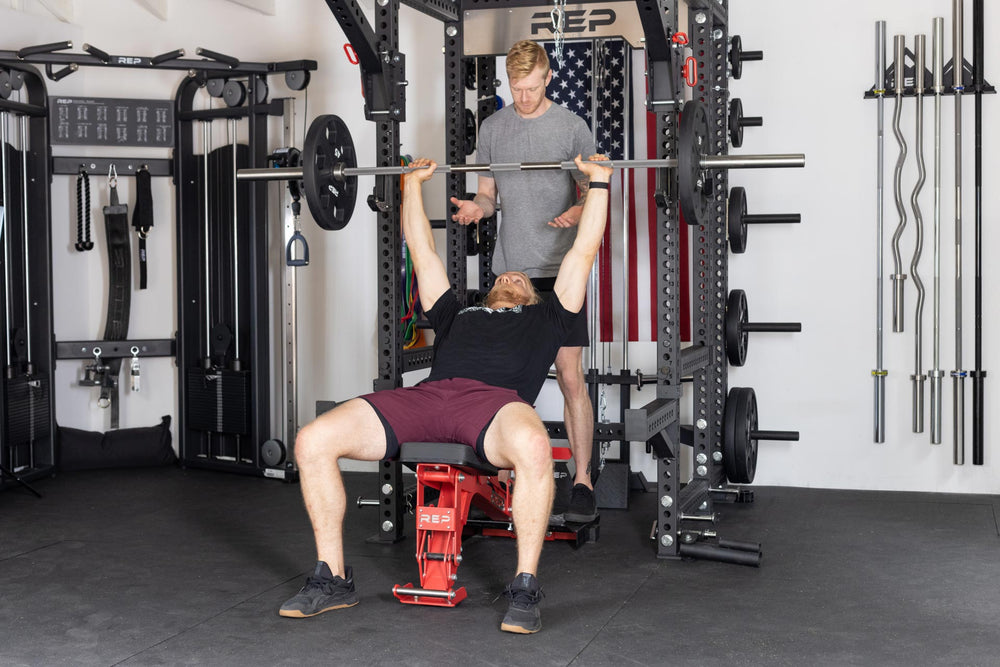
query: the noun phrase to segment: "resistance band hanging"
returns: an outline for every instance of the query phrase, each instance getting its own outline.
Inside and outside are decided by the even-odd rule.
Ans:
[[[92,250],[93,246],[91,235],[91,202],[89,176],[86,170],[81,167],[77,177],[77,238],[75,249],[80,252]]]
[[[109,274],[109,293],[107,317],[103,339],[109,341],[126,339],[129,326],[131,285],[131,263],[127,205],[119,203],[117,189],[117,173],[113,163],[109,171],[109,183],[110,203],[102,209],[105,216]],[[119,424],[118,389],[118,378],[122,360],[119,356],[108,361],[107,371],[103,374],[99,404],[102,408],[111,407],[111,429],[117,429]]]
[[[153,225],[153,206],[151,186],[151,175],[146,165],[141,165],[135,174],[136,188],[136,202],[132,220],[132,224],[136,231],[138,239],[138,257],[140,273],[139,289],[147,289],[147,259],[146,240]]]

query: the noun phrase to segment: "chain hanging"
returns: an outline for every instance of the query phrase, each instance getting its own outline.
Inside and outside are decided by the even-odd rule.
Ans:
[[[563,53],[564,37],[565,13],[566,0],[553,0],[553,7],[550,14],[554,39],[554,53],[557,65],[557,70],[562,70],[565,62]]]

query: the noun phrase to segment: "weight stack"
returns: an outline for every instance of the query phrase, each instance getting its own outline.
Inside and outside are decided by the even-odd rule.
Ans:
[[[187,424],[189,428],[200,431],[226,434],[245,435],[250,434],[249,391],[250,387],[249,372],[223,369],[200,369],[189,372],[187,382]]]
[[[16,473],[28,477],[32,472],[45,471],[52,468],[54,461],[51,422],[51,402],[49,378],[44,376],[22,376],[6,379],[7,415],[7,427],[0,462]]]

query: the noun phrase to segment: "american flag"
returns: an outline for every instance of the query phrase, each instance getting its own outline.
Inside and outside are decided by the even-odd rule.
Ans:
[[[656,158],[655,133],[656,117],[645,109],[646,88],[644,52],[631,49],[624,40],[595,40],[563,43],[563,67],[559,70],[554,41],[544,43],[553,71],[553,79],[548,89],[550,99],[581,116],[595,132],[597,150],[614,159]],[[656,304],[656,273],[650,269],[656,265],[656,205],[654,199],[655,171],[646,169],[616,170],[612,178],[608,226],[598,262],[600,288],[599,341],[613,341],[623,318],[624,282],[622,266],[628,251],[628,341],[657,341]],[[681,340],[690,341],[689,259],[686,252],[681,253]],[[680,248],[687,248],[687,225],[681,225]],[[629,220],[627,246],[623,221],[627,215]],[[596,111],[591,92],[596,93]]]

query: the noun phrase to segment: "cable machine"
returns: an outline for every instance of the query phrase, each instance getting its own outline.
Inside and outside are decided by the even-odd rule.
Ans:
[[[2,185],[0,223],[4,294],[2,343],[4,347],[4,381],[0,387],[0,488],[19,483],[34,491],[28,481],[53,474],[55,461],[54,438],[55,429],[52,392],[54,361],[51,342],[53,334],[49,189],[50,175],[48,135],[47,131],[48,105],[45,81],[35,68],[8,58],[0,51],[0,181]]]
[[[180,415],[177,421],[180,456],[183,465],[286,479],[298,477],[293,458],[280,439],[271,439],[270,330],[268,291],[268,207],[266,185],[237,183],[235,172],[238,168],[268,166],[268,119],[288,114],[287,100],[268,99],[268,77],[283,75],[288,89],[304,90],[317,63],[307,60],[272,63],[242,62],[235,57],[199,48],[200,59],[186,59],[181,49],[150,57],[112,55],[90,44],[83,45],[84,53],[66,53],[72,42],[57,42],[0,53],[0,122],[3,132],[3,194],[8,222],[16,217],[17,226],[4,229],[6,377],[2,398],[4,435],[0,463],[7,467],[0,485],[48,473],[54,466],[51,396],[53,359],[91,359],[95,377],[115,368],[109,382],[117,393],[117,365],[131,356],[133,377],[138,356],[175,356],[179,370]],[[124,175],[172,176],[175,185],[177,220],[178,339],[130,340],[124,331],[114,340],[53,342],[49,185],[52,174],[117,173]],[[44,64],[46,77],[56,82],[83,67],[180,70],[186,73],[172,104],[173,159],[51,156],[47,123],[50,115],[41,75],[24,62]],[[7,144],[8,113],[19,119],[19,151]],[[195,102],[199,89],[225,103],[209,109],[203,97]],[[9,101],[11,90],[27,90],[27,102]],[[282,406],[294,419],[294,395]],[[130,274],[116,287],[131,292]]]

